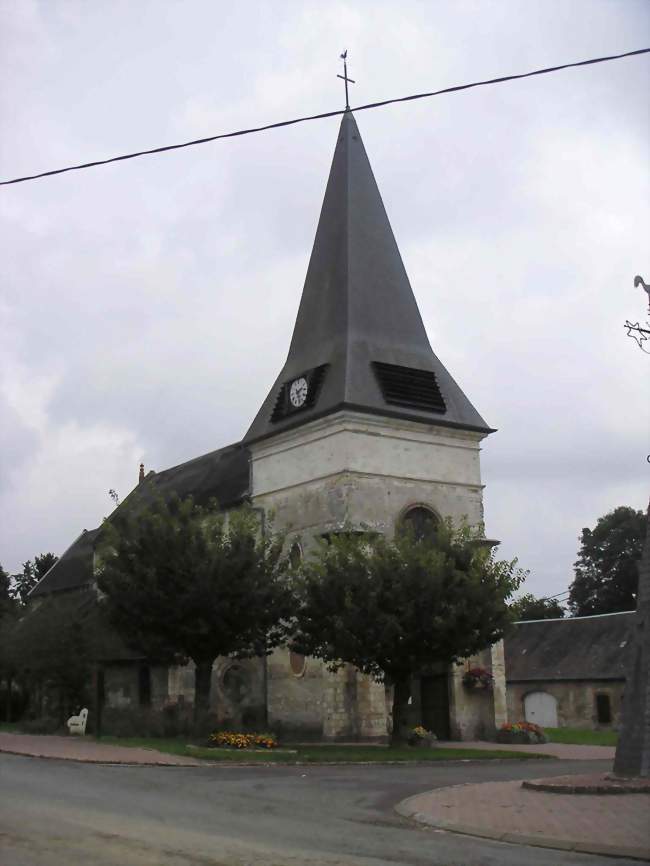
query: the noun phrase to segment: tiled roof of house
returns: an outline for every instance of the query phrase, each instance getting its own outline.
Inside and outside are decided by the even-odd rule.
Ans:
[[[505,650],[506,678],[508,682],[527,681],[613,679],[621,679],[625,677],[628,644],[631,638],[634,615],[634,611],[577,618],[554,619],[518,622],[504,638]]]

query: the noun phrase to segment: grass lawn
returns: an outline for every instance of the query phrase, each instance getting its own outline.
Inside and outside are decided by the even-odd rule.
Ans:
[[[569,728],[544,728],[545,732],[549,738],[549,742],[588,745],[616,746],[618,739],[618,732],[611,730],[602,730],[598,731]]]
[[[182,740],[170,738],[122,738],[105,736],[101,738],[101,743],[154,749],[166,753],[215,761],[251,763],[255,762],[288,764],[297,763],[346,763],[367,762],[371,763],[464,760],[484,760],[510,758],[517,759],[544,758],[548,756],[531,753],[512,752],[505,749],[486,750],[433,748],[425,749],[404,747],[312,745],[255,751],[192,747]]]
[[[20,732],[20,727],[19,723],[4,722],[0,722],[0,732]]]

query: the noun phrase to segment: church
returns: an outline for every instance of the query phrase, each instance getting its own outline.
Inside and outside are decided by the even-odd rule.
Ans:
[[[164,471],[147,473],[125,501],[152,494],[191,496],[201,505],[215,498],[225,510],[249,502],[263,518],[273,511],[276,529],[290,528],[291,556],[308,556],[310,543],[351,527],[390,535],[401,522],[412,521],[418,533],[434,531],[437,521],[446,518],[476,526],[483,523],[480,443],[492,430],[432,350],[353,114],[348,108],[342,118],[294,330],[285,363],[241,441]],[[237,727],[267,726],[285,736],[326,740],[384,740],[387,734],[390,704],[384,687],[349,666],[332,675],[320,661],[277,649],[269,658],[244,661],[218,659],[213,668],[212,697],[220,722]],[[490,736],[506,719],[503,645],[499,642],[476,658],[453,666],[435,665],[413,677],[408,720],[434,731],[440,738],[467,739]],[[101,658],[101,693],[106,708],[159,707],[193,701],[193,671],[191,665],[164,668],[138,658],[117,644]],[[31,593],[33,600],[55,593],[93,594],[99,529],[84,531]],[[493,673],[493,689],[472,691],[463,684],[463,674],[470,665],[479,664]]]

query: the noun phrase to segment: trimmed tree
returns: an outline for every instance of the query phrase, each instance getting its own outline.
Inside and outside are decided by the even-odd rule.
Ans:
[[[561,618],[565,617],[565,610],[561,604],[557,599],[545,598],[538,598],[529,593],[523,595],[519,598],[510,604],[510,610],[514,619],[519,621]]]
[[[575,578],[570,587],[569,606],[573,616],[581,616],[636,610],[638,581],[638,564],[641,558],[646,532],[646,518],[642,511],[621,505],[599,519],[594,529],[584,528],[581,534],[581,545],[575,567]]]
[[[197,506],[191,498],[172,497],[169,501],[158,499],[142,511],[122,510],[104,524],[104,562],[98,581],[109,620],[133,648],[152,658],[168,660],[179,654],[195,662],[195,721],[209,708],[212,665],[218,656],[252,657],[265,655],[282,639],[280,624],[292,609],[290,592],[283,575],[282,538],[260,530],[258,517],[250,507],[226,514]]]
[[[35,716],[48,715],[60,725],[73,710],[87,700],[87,683],[90,674],[94,633],[91,625],[87,623],[87,599],[73,592],[47,595],[38,605],[18,609],[20,617],[15,620],[8,633],[8,661],[17,680],[30,696],[30,713]]]
[[[404,727],[402,713],[410,692],[410,677],[434,661],[448,664],[478,652],[501,638],[512,619],[506,602],[525,577],[515,562],[497,561],[476,532],[466,527],[455,532],[448,522],[439,526],[435,536],[418,540],[408,530],[398,533],[393,540],[350,533],[335,535],[300,566],[295,577],[297,612],[292,644],[294,651],[323,659],[333,672],[347,663],[393,688],[393,741],[400,740]]]
[[[5,682],[4,693],[5,704],[4,709],[4,719],[8,722],[12,720],[11,713],[11,703],[14,669],[13,656],[11,652],[11,631],[15,622],[16,604],[11,595],[10,586],[10,576],[0,564],[0,686]],[[0,688],[0,699],[4,691]]]
[[[300,565],[294,579],[298,604],[291,647],[297,652],[322,659],[333,672],[348,663],[393,688],[393,741],[398,741],[404,733],[403,711],[410,693],[410,677],[434,661],[449,664],[486,648],[501,638],[512,619],[506,602],[525,577],[513,562],[497,561],[479,533],[466,527],[455,531],[449,522],[439,526],[434,536],[417,540],[411,528],[403,529],[391,540],[381,536],[366,536],[346,532],[335,535],[318,547],[313,556]]]

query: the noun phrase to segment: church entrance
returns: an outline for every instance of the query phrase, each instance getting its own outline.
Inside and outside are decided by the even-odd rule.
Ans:
[[[436,675],[422,676],[420,681],[421,691],[421,705],[422,723],[425,728],[433,732],[439,740],[450,740],[448,680],[446,673]]]

